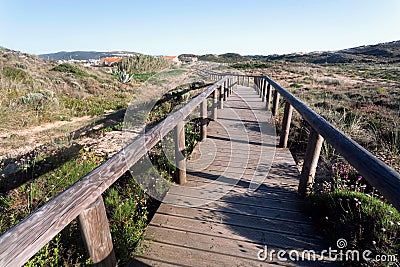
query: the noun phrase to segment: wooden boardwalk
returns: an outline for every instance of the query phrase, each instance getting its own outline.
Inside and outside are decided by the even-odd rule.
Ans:
[[[324,247],[322,239],[317,236],[310,219],[301,212],[301,201],[297,196],[297,188],[299,183],[297,167],[288,149],[275,148],[276,138],[274,126],[270,121],[271,115],[254,90],[248,87],[238,86],[224,104],[224,109],[218,111],[218,119],[209,123],[207,139],[198,145],[188,163],[188,181],[185,186],[173,187],[169,192],[148,226],[143,246],[144,252],[136,257],[130,266],[262,266],[287,265],[291,266],[308,265],[321,266],[321,262],[287,261],[278,261],[276,254],[262,261],[257,258],[259,252],[267,247],[268,251],[276,250],[310,250],[321,251]]]

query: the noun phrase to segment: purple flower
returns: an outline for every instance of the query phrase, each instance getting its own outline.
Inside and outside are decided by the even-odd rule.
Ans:
[[[358,181],[360,181],[363,177],[362,176],[358,176]]]

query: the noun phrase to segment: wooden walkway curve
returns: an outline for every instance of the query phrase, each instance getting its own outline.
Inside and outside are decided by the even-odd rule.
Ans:
[[[165,199],[167,203],[162,203],[147,228],[142,254],[138,255],[129,265],[134,266],[248,266],[287,265],[291,266],[306,265],[320,266],[322,262],[286,261],[278,261],[276,255],[261,262],[256,256],[267,246],[268,251],[276,250],[311,250],[320,251],[324,249],[323,240],[317,235],[310,218],[306,217],[301,210],[302,201],[296,196],[299,182],[297,167],[288,149],[276,148],[275,126],[270,123],[271,115],[252,87],[237,86],[232,94],[224,104],[224,109],[218,110],[218,120],[209,122],[207,140],[198,145],[188,162],[187,185],[171,188]],[[255,180],[263,182],[255,191],[248,188],[255,185]],[[215,199],[216,194],[222,197]]]

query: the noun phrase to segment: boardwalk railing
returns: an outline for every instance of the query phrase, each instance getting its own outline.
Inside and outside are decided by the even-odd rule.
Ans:
[[[184,106],[171,114],[164,120],[116,154],[110,159],[41,207],[0,236],[0,266],[21,266],[73,220],[78,217],[84,241],[92,261],[97,266],[116,266],[117,262],[115,256],[104,203],[101,195],[107,189],[132,166],[139,160],[168,133],[175,129],[175,147],[177,165],[179,169],[178,180],[181,184],[185,182],[186,172],[186,166],[184,154],[185,149],[184,120],[201,104],[202,127],[202,138],[206,137],[207,98],[213,93],[212,118],[217,118],[217,97],[220,97],[220,108],[224,107],[223,103],[232,91],[237,77],[225,76],[191,100]]]
[[[310,133],[303,166],[301,173],[298,191],[300,195],[307,196],[311,193],[318,161],[322,145],[325,140],[330,144],[373,186],[400,212],[400,174],[380,160],[371,153],[343,133],[277,83],[269,77],[265,75],[258,76],[254,75],[238,75],[234,74],[239,84],[250,86],[250,78],[252,78],[256,89],[261,99],[266,102],[266,108],[270,110],[272,101],[272,116],[278,115],[279,101],[280,95],[285,103],[279,146],[285,148],[287,145],[293,109],[295,109],[310,126]],[[225,74],[210,72],[210,74],[214,79],[224,77]]]

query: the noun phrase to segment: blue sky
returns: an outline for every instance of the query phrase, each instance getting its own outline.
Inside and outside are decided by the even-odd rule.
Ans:
[[[0,0],[0,46],[35,54],[62,51],[87,50],[107,51],[118,50],[126,50],[155,55],[175,55],[183,53],[193,53],[197,54],[234,52],[242,54],[276,54],[340,49],[363,45],[400,40],[400,0],[382,0],[378,1],[364,0],[250,0],[241,1],[231,0],[209,0],[195,1],[173,0],[169,1],[155,0],[128,1],[76,0],[44,0],[38,1],[30,0]]]

